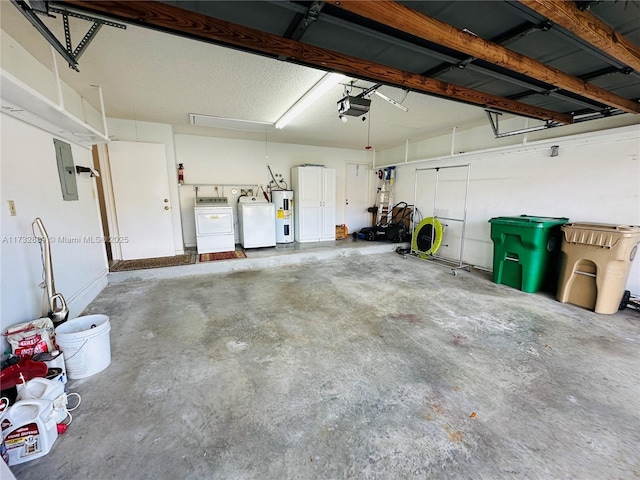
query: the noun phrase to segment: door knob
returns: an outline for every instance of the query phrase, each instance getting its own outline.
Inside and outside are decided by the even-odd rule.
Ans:
[[[166,203],[170,202],[169,201],[169,200],[165,198],[164,201]]]
[[[165,210],[169,210],[169,206],[165,206],[164,208]]]

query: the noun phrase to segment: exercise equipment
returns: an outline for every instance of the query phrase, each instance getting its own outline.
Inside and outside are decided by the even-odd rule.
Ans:
[[[470,266],[463,263],[467,208],[467,202],[470,174],[470,164],[426,168],[419,168],[415,170],[414,185],[414,204],[417,209],[418,191],[426,190],[424,186],[418,183],[419,172],[434,171],[433,196],[433,215],[426,218],[414,226],[412,221],[413,236],[410,255],[418,258],[430,260],[437,260],[455,265],[451,269],[452,275],[457,275],[457,270],[462,269],[470,271]],[[461,169],[465,172],[462,218],[458,218],[439,215],[439,212],[449,210],[439,210],[438,195],[440,170]],[[438,250],[442,247],[449,247],[448,243],[443,245],[443,238],[448,222],[461,224],[459,241],[460,245],[459,255],[457,259],[453,259],[437,255]],[[446,208],[456,207],[450,205]]]
[[[442,243],[444,229],[442,224],[437,218],[431,217],[427,217],[417,224],[413,232],[411,247],[414,252],[421,258],[427,258],[437,252]]]

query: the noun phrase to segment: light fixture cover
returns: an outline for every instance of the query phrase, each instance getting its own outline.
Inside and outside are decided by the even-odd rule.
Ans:
[[[338,84],[341,80],[345,78],[344,75],[336,73],[328,73],[304,95],[281,117],[276,121],[275,125],[276,129],[281,129],[301,113],[312,104],[329,91],[333,87]]]
[[[271,132],[274,128],[274,124],[265,122],[251,121],[212,116],[210,115],[189,113],[189,121],[192,125],[234,130],[250,131],[255,132]]]

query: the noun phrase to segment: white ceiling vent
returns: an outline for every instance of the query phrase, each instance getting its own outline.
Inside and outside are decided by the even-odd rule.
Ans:
[[[200,126],[233,130],[238,130],[256,132],[269,132],[275,129],[274,124],[270,123],[253,121],[242,120],[211,116],[209,115],[196,114],[190,113],[189,118],[190,124]]]

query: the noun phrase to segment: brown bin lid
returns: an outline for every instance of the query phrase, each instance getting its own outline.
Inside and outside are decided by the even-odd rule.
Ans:
[[[569,243],[590,245],[608,248],[613,248],[621,238],[626,238],[634,236],[640,236],[640,226],[607,224],[601,223],[576,223],[564,224],[561,228],[564,233],[565,240]]]

